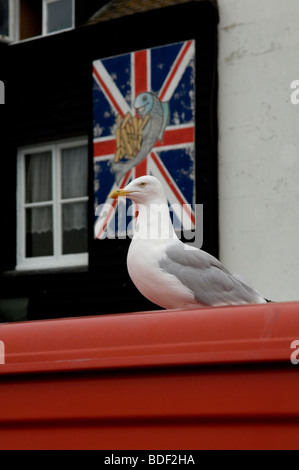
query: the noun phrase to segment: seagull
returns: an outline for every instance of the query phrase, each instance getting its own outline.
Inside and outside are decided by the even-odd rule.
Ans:
[[[128,197],[137,204],[139,212],[134,233],[127,256],[127,265],[129,274],[137,289],[148,299],[155,304],[165,309],[191,309],[251,304],[263,304],[269,302],[257,291],[239,277],[230,273],[216,258],[204,251],[184,243],[179,240],[174,230],[170,217],[167,199],[163,186],[157,178],[147,175],[134,180],[124,188],[111,192],[110,198]]]

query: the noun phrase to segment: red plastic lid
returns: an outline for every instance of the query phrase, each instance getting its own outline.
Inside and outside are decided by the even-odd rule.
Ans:
[[[299,339],[299,303],[275,303],[266,305],[201,309],[197,310],[148,312],[59,320],[32,322],[0,325],[0,375],[18,373],[41,373],[53,371],[100,370],[154,367],[166,367],[277,361],[289,361],[292,353],[291,343]]]

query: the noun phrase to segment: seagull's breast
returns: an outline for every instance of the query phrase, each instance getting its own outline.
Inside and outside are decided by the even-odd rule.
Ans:
[[[160,261],[165,255],[165,244],[158,240],[142,240],[138,239],[132,241],[128,254],[127,262],[129,275],[137,288],[144,296],[152,302],[166,309],[174,309],[180,307],[190,308],[201,307],[196,301],[192,292],[182,284],[179,279],[163,270],[160,266]]]

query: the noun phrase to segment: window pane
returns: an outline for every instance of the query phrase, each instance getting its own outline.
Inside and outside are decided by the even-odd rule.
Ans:
[[[47,207],[26,209],[26,257],[28,258],[44,256],[53,256],[53,219],[52,206]]]
[[[7,36],[9,36],[9,0],[1,0],[0,3],[0,35]]]
[[[87,253],[87,203],[83,203],[69,204],[64,204],[62,208],[63,230],[63,254]]]
[[[88,195],[88,151],[87,146],[82,146],[73,148],[63,149],[61,153],[62,157],[62,198],[64,199],[71,198],[84,197]]]
[[[26,182],[26,195],[25,199],[26,203],[30,203],[50,201],[52,200],[52,163],[51,152],[45,152],[43,153],[26,155],[25,160]]]
[[[73,27],[73,23],[72,18],[73,15],[72,8],[73,3],[72,0],[58,0],[47,4],[47,32],[49,33]]]
[[[38,36],[42,34],[42,2],[35,0],[20,0],[19,5],[19,36],[20,40],[33,37]]]

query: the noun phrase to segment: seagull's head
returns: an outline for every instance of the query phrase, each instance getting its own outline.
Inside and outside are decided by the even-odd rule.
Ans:
[[[134,180],[123,189],[120,189],[112,192],[109,197],[113,199],[116,199],[123,196],[127,197],[137,203],[146,205],[156,203],[161,204],[167,202],[165,192],[161,183],[158,179],[152,176],[147,175]]]

